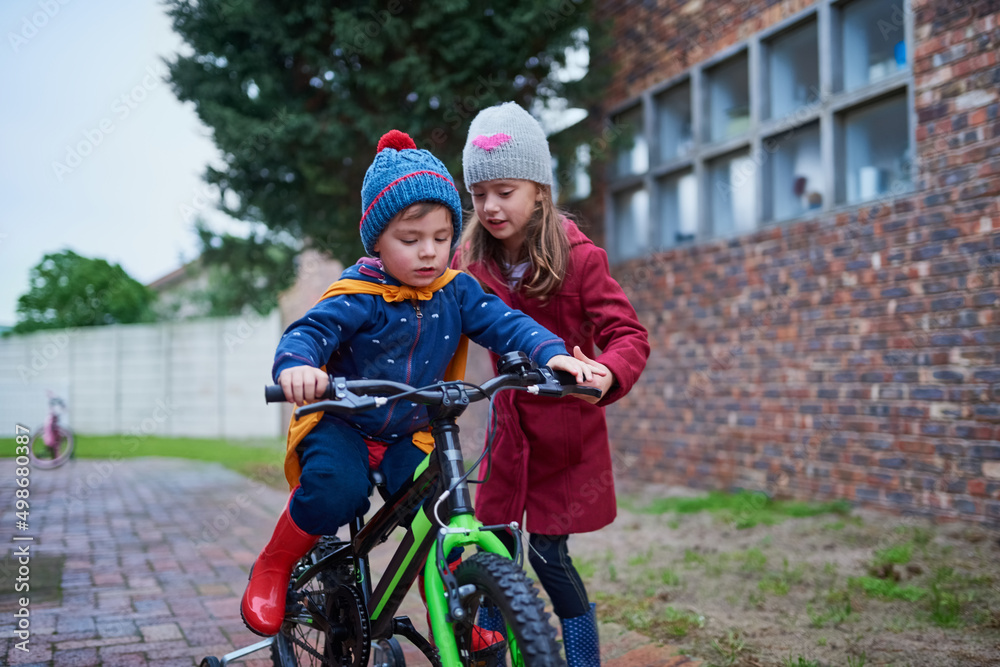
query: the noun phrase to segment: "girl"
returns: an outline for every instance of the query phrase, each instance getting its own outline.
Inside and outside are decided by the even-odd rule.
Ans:
[[[602,389],[603,397],[561,402],[517,392],[505,392],[496,398],[500,418],[489,477],[477,494],[477,517],[487,524],[507,523],[527,516],[526,530],[531,533],[529,559],[561,620],[568,667],[600,665],[595,609],[567,552],[568,534],[595,531],[611,523],[616,515],[612,468],[604,407],[624,396],[640,376],[649,354],[647,333],[622,290],[610,274],[606,252],[592,243],[571,220],[557,210],[552,199],[552,164],[546,136],[537,121],[515,103],[510,102],[481,111],[472,122],[463,155],[464,178],[474,203],[474,215],[466,227],[452,265],[474,275],[485,288],[563,338],[577,359],[607,371],[588,384]],[[593,362],[595,343],[602,351]]]

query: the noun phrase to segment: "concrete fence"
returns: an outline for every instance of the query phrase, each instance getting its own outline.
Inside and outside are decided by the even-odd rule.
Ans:
[[[281,436],[285,429],[281,408],[263,403],[263,386],[269,382],[274,350],[283,328],[277,310],[267,316],[249,315],[239,317],[144,325],[120,325],[39,332],[0,339],[0,434],[13,435],[16,423],[35,429],[47,415],[47,389],[64,398],[68,404],[68,424],[79,433],[249,438]]]

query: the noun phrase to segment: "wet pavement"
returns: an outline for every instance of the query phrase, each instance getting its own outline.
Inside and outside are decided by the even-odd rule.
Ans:
[[[4,583],[11,590],[0,591],[0,660],[6,664],[69,667],[192,667],[208,655],[219,656],[260,641],[241,622],[238,606],[252,561],[269,536],[288,495],[216,464],[167,458],[145,458],[118,460],[75,460],[56,470],[32,470],[29,476],[28,517],[16,515],[17,476],[13,459],[0,460],[0,538],[9,544]],[[618,667],[673,667],[699,664],[635,633],[610,624],[601,626],[602,664]],[[54,571],[61,557],[61,597],[46,600],[44,580],[31,589],[32,579]],[[422,631],[426,626],[420,597],[411,590],[401,609]],[[386,564],[396,543],[390,538],[373,559],[373,570]],[[402,641],[408,665],[429,664],[408,642]],[[271,665],[268,651],[260,651],[235,664]],[[28,562],[25,576],[17,559],[8,557],[11,552]],[[18,578],[29,590],[15,592]]]

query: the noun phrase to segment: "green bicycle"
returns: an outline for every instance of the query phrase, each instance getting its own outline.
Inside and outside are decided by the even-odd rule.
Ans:
[[[325,536],[294,568],[289,586],[285,619],[278,635],[220,658],[205,657],[201,667],[216,667],[268,647],[276,667],[332,666],[364,667],[373,656],[375,665],[398,667],[405,664],[397,636],[411,641],[435,667],[509,665],[546,667],[565,664],[560,656],[553,626],[535,587],[523,571],[518,524],[483,526],[475,517],[468,476],[491,452],[491,437],[480,459],[466,472],[455,419],[474,401],[489,400],[499,391],[511,389],[558,397],[574,393],[594,395],[598,390],[576,385],[572,375],[533,365],[524,354],[506,354],[498,364],[498,375],[480,386],[462,382],[442,382],[422,389],[391,381],[331,379],[332,398],[296,409],[298,416],[320,411],[349,415],[402,399],[429,406],[435,449],[415,471],[412,483],[391,496],[367,524],[359,517],[351,524],[350,541]],[[409,588],[422,572],[434,645],[416,630],[409,618],[394,616]],[[473,659],[473,627],[481,614],[491,619],[508,640],[485,661]],[[400,527],[407,529],[388,567],[376,583],[372,581],[368,554]],[[474,546],[479,550],[451,572],[445,557],[453,548]],[[517,553],[511,555],[493,531],[511,531],[516,538]],[[267,387],[268,401],[284,401],[280,386]],[[383,493],[381,475],[375,472],[372,481]]]

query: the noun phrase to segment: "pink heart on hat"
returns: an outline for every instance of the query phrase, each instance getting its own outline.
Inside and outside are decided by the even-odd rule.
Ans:
[[[497,133],[489,136],[480,135],[471,142],[476,146],[486,151],[490,151],[512,140],[511,136],[504,133]]]

